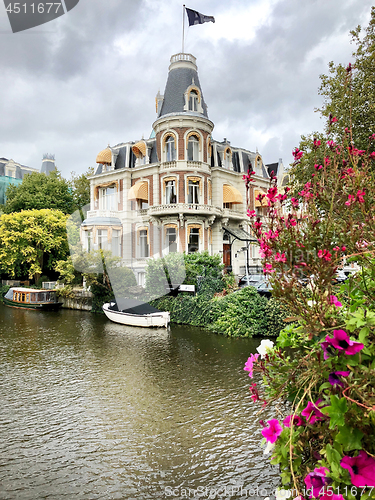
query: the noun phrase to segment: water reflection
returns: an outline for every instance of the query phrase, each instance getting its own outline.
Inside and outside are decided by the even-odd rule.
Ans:
[[[203,488],[238,487],[274,487],[278,477],[277,470],[268,466],[259,447],[261,437],[259,427],[254,418],[254,407],[248,392],[249,380],[242,368],[249,352],[254,352],[259,340],[233,340],[187,327],[173,327],[169,330],[138,329],[110,323],[106,318],[88,313],[64,310],[54,313],[19,310],[0,306],[0,328],[1,340],[0,361],[2,409],[0,415],[1,442],[0,447],[0,498],[13,499],[68,498],[97,499],[157,499],[170,497],[183,498],[183,488],[200,489],[200,498],[206,498]],[[240,493],[228,494],[219,498],[242,498]]]

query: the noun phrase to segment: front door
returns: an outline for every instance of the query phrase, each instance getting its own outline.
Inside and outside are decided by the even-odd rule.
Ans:
[[[225,267],[225,272],[229,272],[232,270],[231,263],[231,244],[228,244],[224,243],[223,246],[223,263]]]

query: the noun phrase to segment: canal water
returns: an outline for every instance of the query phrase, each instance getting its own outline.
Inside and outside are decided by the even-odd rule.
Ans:
[[[116,499],[213,498],[265,498],[278,484],[278,469],[269,465],[260,447],[261,437],[259,419],[276,416],[271,414],[255,416],[260,407],[252,402],[248,389],[250,380],[243,368],[248,356],[260,344],[260,339],[230,339],[192,327],[172,326],[170,330],[133,328],[112,323],[102,316],[80,311],[38,312],[11,308],[0,305],[0,500],[72,499]]]

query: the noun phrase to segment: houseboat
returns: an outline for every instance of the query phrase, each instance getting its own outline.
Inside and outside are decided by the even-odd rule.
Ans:
[[[4,304],[9,306],[28,309],[49,310],[56,310],[62,306],[62,302],[57,301],[56,291],[27,288],[13,288],[15,287],[9,289],[3,298]]]

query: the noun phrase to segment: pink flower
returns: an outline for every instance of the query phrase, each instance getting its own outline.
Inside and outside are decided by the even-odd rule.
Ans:
[[[330,163],[330,161],[329,157],[325,157],[324,160],[324,164],[328,166]]]
[[[341,249],[344,253],[346,250],[346,246],[342,246]]]
[[[248,217],[256,217],[256,212],[255,210],[249,211],[251,210],[247,210],[247,213]]]
[[[298,199],[297,199],[293,197],[291,198],[291,202],[293,206],[293,207],[297,208],[299,207],[299,203]]]
[[[331,261],[331,258],[332,254],[325,249],[323,250],[319,250],[318,253],[318,257],[322,259],[323,258],[327,261]]]
[[[369,154],[369,158],[375,158],[375,152],[373,152]]]
[[[356,199],[357,199],[359,203],[364,203],[364,198],[365,192],[360,190],[357,191]]]
[[[280,262],[286,263],[286,258],[285,253],[279,254],[281,253],[277,252],[275,257],[275,261]]]
[[[375,133],[373,134],[369,137],[369,139],[370,141],[375,139]]]
[[[275,443],[278,437],[282,432],[282,427],[277,419],[272,419],[267,421],[268,427],[263,428],[262,433],[263,437],[265,437],[267,441],[271,443]]]
[[[294,426],[302,426],[305,424],[303,419],[299,416],[295,415],[289,415],[284,419],[283,424],[286,427],[290,427],[290,426],[292,422]]]
[[[291,226],[295,226],[297,225],[297,221],[294,219],[290,219],[289,222]]]
[[[251,354],[251,355],[246,362],[244,368],[245,371],[249,371],[249,377],[252,378],[253,376],[253,365],[257,360],[259,356],[259,354]]]
[[[324,494],[319,497],[319,500],[345,500],[345,499],[342,494],[329,494],[332,492],[329,492]]]
[[[314,139],[314,147],[316,148],[320,146],[321,145],[321,141],[317,139]]]
[[[341,330],[334,330],[333,335],[333,339],[327,335],[325,341],[330,345],[339,351],[343,351],[347,355],[354,355],[363,349],[364,345],[361,343],[350,340],[349,336],[344,330],[340,329]]]
[[[333,295],[330,295],[329,298],[329,302],[337,307],[342,307],[342,303],[338,301],[337,297]]]
[[[323,168],[323,166],[321,165],[315,164],[314,167],[316,170],[319,170]]]
[[[276,202],[276,196],[278,191],[276,186],[269,188],[266,195],[269,200],[268,206],[269,205],[270,207],[270,203],[272,203]]]
[[[265,269],[264,267],[263,272],[267,274],[267,273],[269,274],[274,272],[276,271],[272,268],[272,264],[270,263],[266,263],[265,265]]]
[[[250,387],[249,389],[250,391],[251,397],[254,402],[256,402],[260,400],[258,391],[256,382],[255,384],[254,382]]]
[[[315,468],[313,472],[309,473],[304,480],[307,487],[312,493],[308,496],[317,498],[322,491],[324,491],[325,486],[329,484],[332,480],[330,478],[326,477],[326,473],[330,470],[324,467]]]
[[[370,486],[375,487],[375,462],[374,458],[370,457],[364,450],[361,450],[358,456],[354,457],[344,456],[340,463],[341,466],[349,471],[351,479],[353,485],[359,487]]]
[[[336,145],[336,143],[332,140],[328,140],[326,144],[331,148],[334,148]]]
[[[323,402],[319,398],[315,404],[309,401],[307,406],[301,413],[301,415],[305,417],[307,422],[310,424],[314,424],[317,421],[325,419],[325,415],[319,410],[319,406],[322,407],[321,403]]]
[[[303,151],[299,150],[300,149],[296,147],[292,152],[293,156],[295,160],[296,161],[300,160],[304,153]]]
[[[334,123],[338,121],[337,117],[333,117],[331,120],[331,123]]]
[[[355,202],[355,196],[350,194],[348,197],[348,199],[345,203],[345,205],[349,206],[353,203]]]

